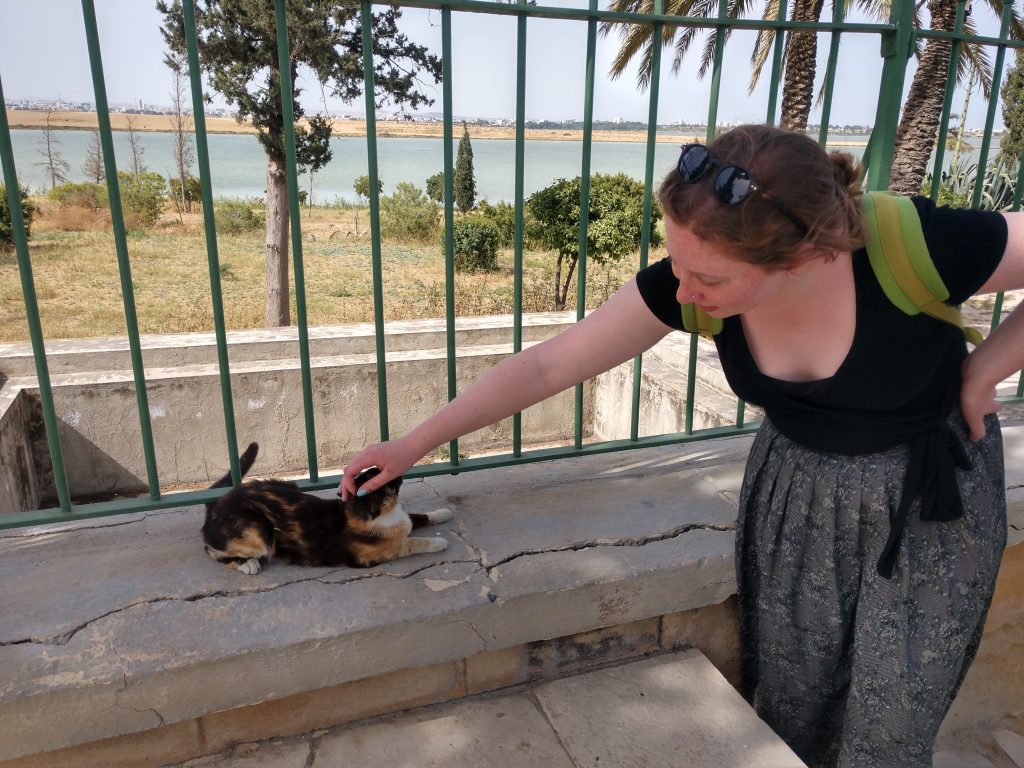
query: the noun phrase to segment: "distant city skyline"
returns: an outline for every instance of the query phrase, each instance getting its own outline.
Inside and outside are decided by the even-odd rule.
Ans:
[[[6,102],[61,99],[73,103],[94,102],[79,0],[48,0],[38,3],[5,4],[0,32],[0,72]],[[452,16],[453,63],[452,70],[453,111],[467,119],[510,120],[515,114],[516,23],[514,17],[454,12]],[[172,75],[162,62],[165,47],[159,32],[160,18],[153,1],[105,0],[96,6],[109,104],[168,106]],[[586,24],[578,21],[535,18],[528,21],[526,120],[579,121],[583,113]],[[872,125],[881,66],[877,36],[848,34],[843,37],[830,125]],[[769,65],[753,94],[747,93],[754,34],[739,30],[732,33],[723,70],[718,122],[723,123],[762,122],[767,109]],[[596,40],[594,120],[611,122],[617,119],[647,122],[650,95],[637,92],[635,67],[614,81],[607,74],[620,43],[617,34]],[[704,36],[696,39],[678,75],[671,74],[672,49],[664,50],[658,124],[699,123],[706,120],[711,82],[695,78]],[[440,12],[406,7],[398,26],[412,41],[426,45],[432,53],[440,55]],[[324,92],[300,73],[301,102],[308,113],[363,116],[364,100],[348,104]],[[984,127],[986,106],[979,92],[975,92],[966,125],[970,130]],[[975,20],[983,34],[997,34],[998,22],[981,3],[975,5]],[[418,112],[441,112],[441,85],[427,82],[422,89],[436,102]],[[819,83],[823,73],[827,44],[819,46]],[[215,108],[228,106],[204,83]],[[564,0],[546,4],[585,8],[581,1]],[[952,110],[958,113],[964,95],[957,89]],[[820,108],[813,109],[809,122],[820,121]],[[997,112],[994,130],[1003,130],[1001,115]],[[916,63],[911,61],[906,82],[908,88]]]

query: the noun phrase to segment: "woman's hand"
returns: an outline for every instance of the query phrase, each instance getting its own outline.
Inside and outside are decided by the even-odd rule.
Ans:
[[[986,433],[984,419],[986,415],[995,413],[1001,408],[1001,404],[996,398],[996,391],[995,387],[981,379],[977,372],[978,366],[971,364],[975,362],[975,357],[972,353],[965,360],[962,366],[962,382],[960,400],[960,405],[962,414],[969,431],[969,439],[973,441],[982,439]]]
[[[382,470],[380,474],[366,481],[361,488],[368,493],[382,486],[391,480],[404,474],[421,456],[408,446],[406,437],[368,446],[345,466],[338,492],[344,502],[357,494],[355,479],[363,470],[374,466]]]

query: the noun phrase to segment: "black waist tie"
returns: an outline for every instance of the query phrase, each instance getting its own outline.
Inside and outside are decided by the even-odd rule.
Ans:
[[[963,516],[963,504],[955,472],[956,467],[967,471],[973,467],[960,437],[944,417],[936,422],[933,429],[915,436],[909,441],[909,458],[899,504],[895,513],[890,517],[890,532],[877,566],[878,574],[887,579],[892,579],[902,534],[906,526],[914,499],[921,498],[921,519],[926,521],[947,522]]]

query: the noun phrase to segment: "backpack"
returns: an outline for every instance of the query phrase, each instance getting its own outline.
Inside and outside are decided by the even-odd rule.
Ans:
[[[977,329],[965,326],[959,308],[944,303],[949,297],[949,292],[942,281],[928,252],[917,211],[911,199],[882,192],[868,192],[860,197],[860,207],[866,223],[867,238],[866,247],[870,263],[877,279],[888,299],[907,315],[925,314],[960,328],[969,342],[976,346],[984,339]],[[723,329],[723,320],[709,316],[690,302],[681,306],[683,325],[686,331],[711,338]]]

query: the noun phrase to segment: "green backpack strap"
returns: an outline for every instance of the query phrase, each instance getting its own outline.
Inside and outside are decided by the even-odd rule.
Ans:
[[[691,333],[697,333],[709,339],[721,332],[724,324],[721,318],[712,317],[692,303],[680,304],[684,330]]]
[[[882,192],[869,192],[861,196],[861,210],[867,225],[867,249],[869,260],[880,285],[891,302],[909,316],[923,312],[932,317],[960,328],[969,342],[977,346],[984,339],[977,329],[965,326],[959,309],[946,303],[950,294],[936,269],[928,251],[917,211],[911,199]]]

